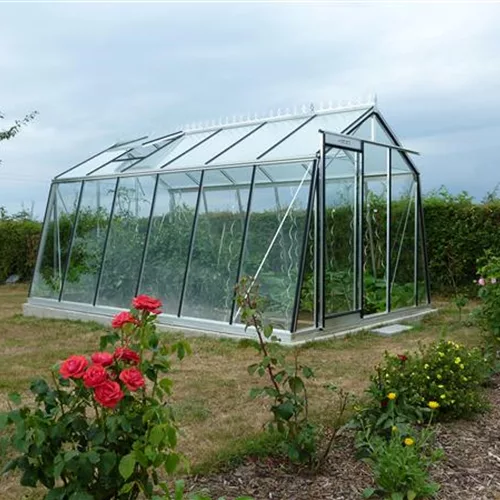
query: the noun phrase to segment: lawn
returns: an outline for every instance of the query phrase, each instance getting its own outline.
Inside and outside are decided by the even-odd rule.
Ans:
[[[256,361],[256,352],[250,342],[206,337],[189,337],[193,353],[181,363],[174,365],[174,402],[183,430],[179,447],[188,457],[195,471],[204,472],[214,470],[230,458],[244,453],[255,439],[269,415],[264,400],[250,400],[248,393],[257,381],[247,374],[247,366]],[[342,339],[330,340],[301,346],[301,360],[315,370],[316,377],[310,385],[311,413],[316,420],[328,418],[331,401],[328,392],[322,387],[328,382],[361,395],[373,368],[381,359],[385,350],[396,353],[416,349],[419,342],[427,343],[445,334],[448,338],[470,345],[475,345],[480,341],[478,329],[466,327],[459,320],[457,311],[444,302],[438,304],[440,311],[414,323],[411,331],[389,339],[365,333]],[[27,287],[20,285],[0,286],[0,347],[1,351],[0,376],[0,407],[5,409],[7,392],[14,391],[25,393],[31,379],[38,376],[47,376],[51,366],[73,353],[89,354],[94,350],[104,329],[99,324],[91,323],[26,318],[22,316],[22,304],[26,299]],[[40,498],[17,485],[14,477],[0,482],[1,499]],[[177,338],[180,333],[171,333]]]

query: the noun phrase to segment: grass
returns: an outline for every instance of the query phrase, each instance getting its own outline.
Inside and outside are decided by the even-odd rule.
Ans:
[[[270,452],[275,446],[270,437],[261,432],[269,416],[265,399],[251,400],[248,395],[251,387],[259,383],[259,379],[248,375],[246,367],[256,361],[256,352],[251,342],[207,337],[189,337],[193,354],[175,367],[172,376],[174,383],[174,403],[184,431],[179,441],[181,450],[188,456],[194,470],[205,472],[229,463],[237,463],[241,456],[249,453],[257,455]],[[459,323],[457,309],[442,302],[438,313],[426,317],[414,325],[413,330],[388,339],[364,333],[348,337],[307,344],[302,347],[301,360],[315,370],[316,378],[310,383],[311,415],[318,419],[327,419],[332,402],[330,393],[323,388],[329,382],[359,395],[365,388],[373,368],[382,358],[384,351],[397,353],[417,349],[419,343],[428,343],[444,335],[448,338],[473,346],[479,342],[480,335],[477,329]],[[31,378],[48,375],[53,365],[73,353],[88,354],[97,349],[99,337],[105,330],[102,326],[94,323],[28,318],[21,316],[22,306],[27,294],[27,287],[20,285],[0,286],[0,409],[6,408],[6,393],[15,390],[25,394]],[[38,497],[22,497],[27,491],[17,485],[17,479],[10,478],[0,481],[0,498],[7,500]]]

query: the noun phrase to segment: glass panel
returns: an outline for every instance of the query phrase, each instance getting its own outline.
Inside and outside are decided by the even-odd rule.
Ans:
[[[364,175],[387,175],[387,156],[389,149],[383,146],[379,146],[366,143],[364,145]]]
[[[307,120],[309,118],[300,118],[281,121],[269,122],[247,138],[216,159],[214,163],[224,163],[243,162],[250,161],[257,158],[261,154]]]
[[[386,208],[387,198],[387,181],[385,177],[364,180],[363,237],[364,287],[364,314],[370,314],[385,311],[386,307],[386,240],[387,212]]]
[[[200,183],[200,172],[189,172],[193,179],[188,179],[184,173],[161,174],[159,180],[151,225],[151,230],[145,259],[144,268],[140,289],[140,293],[145,293],[160,298],[163,303],[163,312],[177,316],[184,277],[198,193],[198,189],[194,181]],[[186,185],[190,185],[190,189],[185,189]]]
[[[415,202],[416,184],[412,175],[392,175],[391,207],[391,310],[415,305],[414,267],[415,257]]]
[[[292,182],[285,185],[276,185],[272,183],[256,185],[253,191],[247,239],[243,261],[242,275],[257,276],[261,293],[267,300],[266,315],[273,323],[275,327],[288,330],[291,324],[297,282],[298,266],[302,245],[312,166],[300,182]],[[279,170],[286,169],[287,165],[277,165],[266,168],[270,175],[278,177],[284,174]]]
[[[356,298],[357,290],[355,274],[356,246],[356,174],[355,153],[346,152],[334,148],[327,153],[325,160],[326,169],[325,178],[325,305],[325,315],[351,311],[356,309]],[[346,170],[350,171],[350,175],[345,175]]]
[[[413,174],[413,172],[409,166],[402,153],[398,151],[393,149],[392,152],[392,156],[391,160],[392,170],[395,173],[404,173]]]
[[[82,195],[71,253],[68,273],[65,279],[62,300],[69,301],[93,304],[102,257],[113,199],[116,188],[116,180],[110,180],[102,181],[85,181]]]
[[[316,249],[315,242],[316,242],[315,219],[316,203],[314,200],[313,205],[313,212],[311,215],[311,220],[307,240],[303,279],[300,296],[299,311],[296,330],[299,330],[311,327],[315,325],[316,293],[315,253]]]
[[[372,116],[364,121],[354,132],[349,135],[351,135],[358,138],[368,140],[373,140],[372,135],[372,122],[375,118]]]
[[[160,168],[168,162],[196,145],[214,133],[214,131],[209,131],[207,132],[195,132],[186,134],[173,141],[149,157],[141,161],[130,170],[134,171],[137,169],[143,170]]]
[[[63,178],[67,178],[82,177],[86,175],[93,170],[120,156],[126,152],[123,150],[114,150],[101,153],[95,157],[86,161],[79,166],[60,177]]]
[[[37,264],[33,279],[31,296],[58,299],[63,275],[66,266],[73,227],[76,216],[76,211],[81,185],[80,181],[60,184],[54,184],[51,189],[46,220],[43,230],[42,239],[37,260]]]
[[[128,307],[136,291],[136,287],[139,276],[142,255],[150,213],[155,177],[146,176],[137,178],[128,177],[119,179],[119,181],[105,256],[97,303],[101,305],[120,307]]]
[[[243,126],[225,129],[218,133],[214,137],[172,163],[170,167],[203,165],[214,157],[252,131],[256,129],[258,125],[253,125],[249,126]],[[217,163],[218,159],[213,162]]]
[[[236,188],[232,186],[216,188],[206,188],[220,173],[216,171],[207,171],[204,175],[202,197],[197,220],[196,231],[182,311],[182,315],[216,320],[228,322],[229,320],[236,281],[243,229],[248,200],[249,189]],[[246,167],[247,183],[251,180],[252,168]]]
[[[317,116],[263,157],[263,159],[268,160],[305,156],[315,154],[320,148],[320,142],[321,138],[319,130],[341,133],[367,110],[365,109],[351,111],[333,112]]]

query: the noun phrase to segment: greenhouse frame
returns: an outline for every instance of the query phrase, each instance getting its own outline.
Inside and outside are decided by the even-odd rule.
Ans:
[[[431,310],[424,222],[419,174],[414,162],[417,153],[403,147],[373,101],[335,106],[308,106],[262,118],[258,117],[193,126],[153,139],[145,137],[112,145],[52,179],[35,270],[25,311],[26,315],[110,322],[113,314],[128,308],[134,295],[147,294],[160,298],[164,305],[158,322],[163,328],[247,337],[256,334],[243,326],[234,296],[235,286],[243,276],[252,276],[266,302],[265,314],[284,343],[310,340],[418,316]]]

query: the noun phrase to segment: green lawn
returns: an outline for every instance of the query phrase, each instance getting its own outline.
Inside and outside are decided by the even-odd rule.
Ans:
[[[179,443],[182,451],[186,453],[194,467],[205,470],[216,465],[220,459],[247,447],[261,430],[268,417],[265,400],[250,400],[248,393],[257,380],[248,375],[246,367],[256,361],[256,352],[247,341],[242,342],[206,337],[189,338],[194,353],[174,368],[174,403],[184,431]],[[344,339],[332,340],[306,345],[301,348],[302,361],[313,368],[317,378],[310,383],[311,412],[314,418],[326,418],[331,404],[329,393],[322,387],[328,382],[362,395],[372,369],[381,359],[385,350],[396,353],[416,349],[419,342],[427,343],[445,335],[449,338],[470,345],[476,345],[480,339],[478,329],[461,325],[458,319],[458,312],[442,301],[439,313],[430,315],[414,325],[412,331],[390,338],[382,338],[366,333]],[[6,394],[13,390],[24,393],[32,377],[48,375],[51,366],[73,353],[87,354],[97,349],[99,337],[105,331],[101,325],[91,323],[25,318],[21,315],[21,307],[27,293],[26,286],[0,286],[0,408],[6,408]],[[16,478],[7,478],[0,483],[1,499],[8,500],[37,497],[17,486]]]

